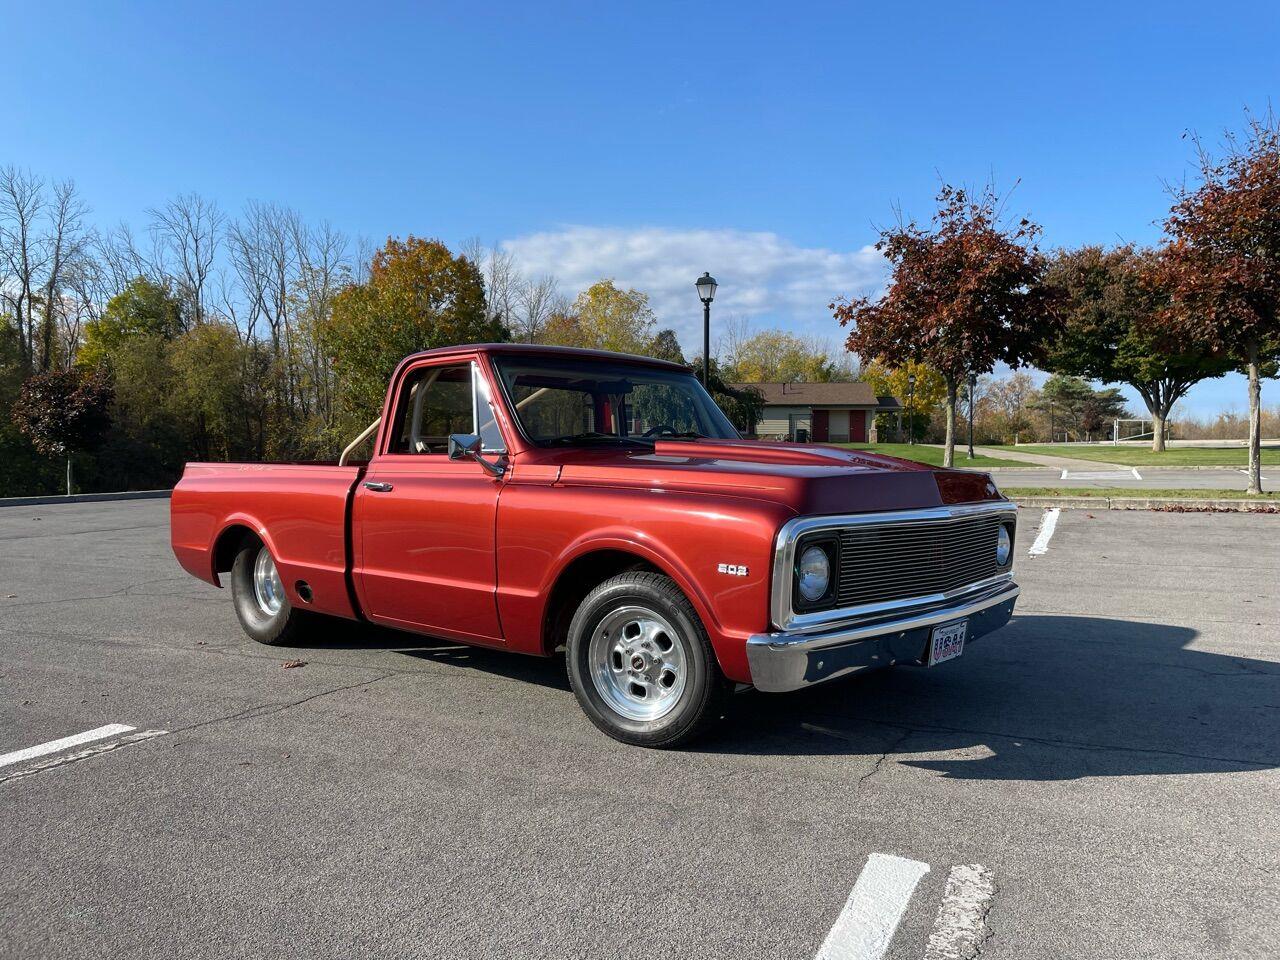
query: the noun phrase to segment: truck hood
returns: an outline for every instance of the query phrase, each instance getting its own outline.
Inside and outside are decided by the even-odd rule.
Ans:
[[[652,451],[614,448],[530,451],[521,455],[512,473],[512,481],[559,482],[565,485],[602,485],[650,488],[745,497],[779,503],[802,515],[848,513],[923,508],[950,504],[1003,499],[987,474],[937,468],[903,459],[825,445],[725,440],[658,441]]]

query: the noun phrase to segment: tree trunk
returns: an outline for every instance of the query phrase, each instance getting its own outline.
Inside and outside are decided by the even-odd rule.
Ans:
[[[1258,349],[1250,350],[1247,368],[1248,378],[1249,412],[1249,442],[1248,493],[1261,494],[1260,457],[1261,412],[1260,397],[1260,367],[1258,357]]]
[[[1166,441],[1165,416],[1160,412],[1155,409],[1151,410],[1153,423],[1153,430],[1152,451],[1157,453],[1166,451]]]
[[[956,426],[956,409],[958,388],[955,382],[948,380],[946,385],[947,389],[945,417],[945,428],[944,467],[954,467],[954,453]]]

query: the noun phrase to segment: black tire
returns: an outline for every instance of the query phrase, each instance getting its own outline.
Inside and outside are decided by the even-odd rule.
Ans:
[[[249,637],[264,645],[283,646],[297,643],[313,615],[293,608],[287,596],[281,593],[279,597],[279,607],[273,612],[260,603],[255,588],[255,569],[260,553],[270,555],[265,545],[253,537],[247,537],[235,555],[230,576],[231,592],[236,613],[242,628]]]
[[[570,684],[585,714],[607,735],[624,743],[657,748],[673,747],[696,737],[719,718],[732,687],[721,672],[708,637],[694,607],[670,578],[653,572],[632,572],[618,575],[595,587],[580,604],[568,628],[566,661]],[[618,646],[629,644],[636,654],[629,658]],[[644,716],[648,710],[665,710],[660,716]],[[645,665],[643,673],[633,666],[637,659]],[[634,626],[634,639],[626,639]]]

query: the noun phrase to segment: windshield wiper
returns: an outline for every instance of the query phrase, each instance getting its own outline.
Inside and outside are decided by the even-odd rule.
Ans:
[[[653,439],[710,439],[698,432],[692,431],[675,433],[667,433],[658,435]]]
[[[555,437],[542,442],[550,445],[568,445],[606,442],[611,443],[627,443],[648,446],[648,442],[635,438],[595,432],[585,432],[579,434]]]

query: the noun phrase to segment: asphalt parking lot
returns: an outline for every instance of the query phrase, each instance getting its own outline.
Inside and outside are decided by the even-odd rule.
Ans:
[[[255,645],[241,634],[226,594],[185,576],[167,549],[167,501],[0,508],[0,755],[119,723],[134,730],[0,766],[0,949],[2,957],[554,957],[811,958],[818,954],[865,870],[910,860],[916,881],[885,955],[896,959],[980,955],[993,958],[1277,957],[1280,948],[1280,516],[1063,511],[1042,555],[1028,557],[1042,512],[1023,512],[1016,574],[1025,589],[1014,622],[933,671],[900,669],[788,696],[740,695],[717,735],[684,752],[639,751],[605,740],[577,709],[559,663],[465,649],[403,634],[344,626],[323,647],[282,651]],[[981,867],[984,888],[970,946],[949,954],[935,941],[953,867]]]

